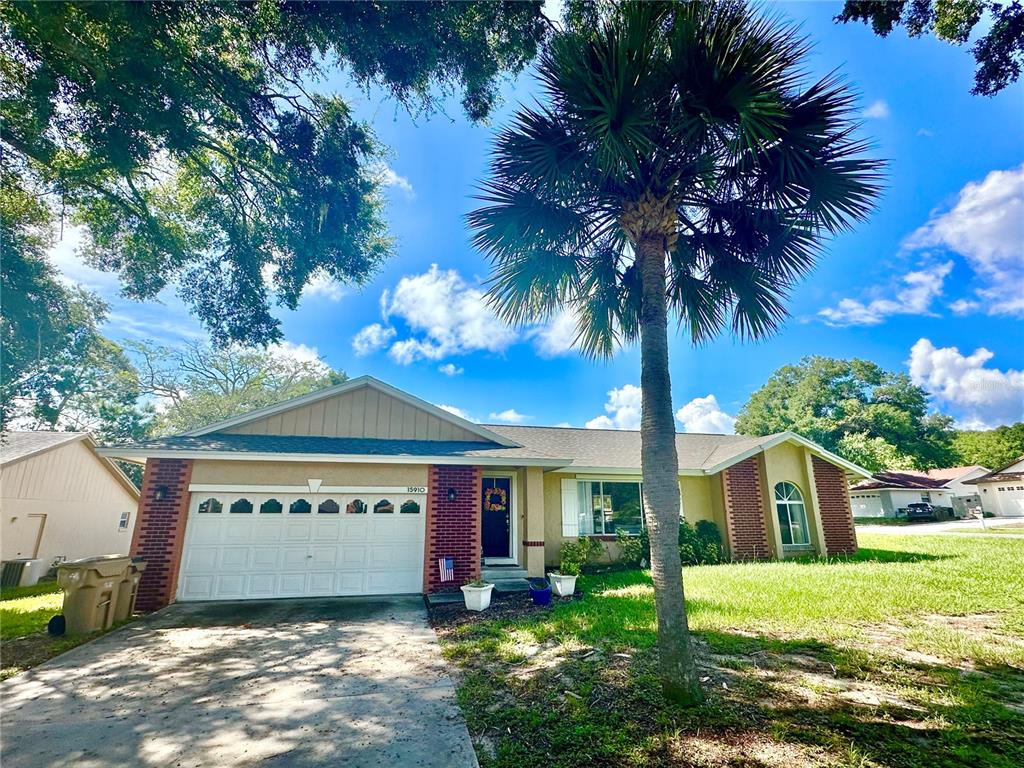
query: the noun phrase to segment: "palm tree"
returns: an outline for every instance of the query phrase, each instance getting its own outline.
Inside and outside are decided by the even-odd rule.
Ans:
[[[670,310],[697,344],[728,328],[741,339],[763,338],[778,328],[786,316],[784,302],[794,283],[812,269],[825,238],[867,216],[880,189],[881,163],[862,157],[867,146],[855,138],[854,96],[835,76],[807,84],[801,64],[810,46],[792,27],[757,15],[738,2],[688,3],[613,3],[600,23],[557,33],[537,64],[546,105],[521,109],[495,142],[490,179],[481,187],[484,206],[468,215],[474,243],[493,263],[489,297],[505,320],[512,323],[534,322],[567,310],[578,318],[577,346],[594,357],[610,357],[619,346],[639,340],[641,348],[643,502],[651,543],[651,569],[658,623],[660,677],[667,697],[690,705],[702,699],[689,636],[677,542],[680,504],[668,354],[668,320]]]

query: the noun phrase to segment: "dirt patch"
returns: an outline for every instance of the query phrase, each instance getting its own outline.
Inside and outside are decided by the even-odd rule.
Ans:
[[[512,621],[527,617],[535,619],[551,612],[555,606],[582,599],[582,593],[578,592],[571,597],[561,597],[553,596],[551,604],[547,606],[535,606],[528,592],[521,593],[493,593],[491,605],[485,612],[476,612],[467,610],[462,602],[428,605],[429,621],[439,636],[444,637],[463,626],[491,620]]]

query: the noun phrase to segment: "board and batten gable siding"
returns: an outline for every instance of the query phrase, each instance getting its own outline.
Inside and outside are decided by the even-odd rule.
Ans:
[[[190,483],[210,485],[247,486],[305,486],[309,479],[320,479],[324,486],[426,486],[428,482],[428,466],[420,464],[364,464],[199,460],[194,460]]]
[[[39,525],[38,515],[46,515],[37,556],[48,563],[57,557],[70,559],[107,554],[127,554],[138,500],[94,452],[86,440],[75,440],[0,467],[0,558],[32,557]],[[130,513],[128,530],[119,530],[118,524],[123,512]]]
[[[237,434],[347,437],[366,438],[487,442],[483,437],[413,405],[371,387],[365,386],[359,388],[249,422],[226,428],[222,432]]]

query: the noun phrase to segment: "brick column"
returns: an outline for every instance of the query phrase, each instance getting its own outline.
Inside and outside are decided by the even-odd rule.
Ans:
[[[188,488],[192,471],[192,461],[177,459],[149,459],[146,464],[130,554],[146,558],[147,564],[141,578],[136,606],[140,611],[153,611],[174,601],[181,560],[189,502]]]
[[[481,489],[482,471],[480,467],[435,465],[429,468],[426,513],[426,539],[424,569],[424,591],[428,593],[458,590],[466,582],[480,576],[481,546]],[[442,557],[451,557],[455,559],[454,580],[441,583],[437,560]],[[455,490],[455,501],[448,501],[448,489]]]
[[[745,560],[768,559],[771,555],[768,543],[765,521],[765,508],[759,464],[756,455],[734,465],[722,472],[723,493],[728,544],[732,560]]]
[[[844,470],[814,455],[812,459],[815,488],[818,500],[820,523],[824,536],[827,554],[832,555],[853,553],[858,551],[847,482]]]

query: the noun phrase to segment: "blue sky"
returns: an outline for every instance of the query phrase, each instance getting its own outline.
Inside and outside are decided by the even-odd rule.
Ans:
[[[910,40],[900,31],[883,40],[859,25],[833,25],[839,4],[815,2],[774,6],[779,13],[799,23],[817,46],[808,64],[816,76],[838,68],[862,94],[865,135],[877,143],[876,154],[890,161],[888,186],[877,213],[857,230],[833,241],[817,270],[792,294],[790,320],[780,334],[760,344],[740,344],[727,337],[695,349],[681,336],[671,343],[673,394],[681,431],[729,431],[732,416],[776,368],[812,354],[868,358],[892,370],[906,371],[933,394],[935,407],[956,417],[963,426],[988,426],[1024,419],[1024,86],[1017,84],[992,99],[970,96],[974,60],[965,50],[927,38]],[[520,102],[530,102],[534,88],[529,72],[505,87],[505,102],[486,127],[468,123],[455,103],[442,115],[413,119],[383,97],[355,95],[358,115],[371,121],[380,139],[391,148],[388,217],[398,253],[370,285],[360,291],[321,282],[306,294],[298,310],[281,314],[286,343],[283,354],[315,354],[352,376],[368,373],[476,420],[634,428],[639,416],[639,354],[626,348],[611,363],[592,363],[568,348],[567,321],[529,329],[505,329],[479,299],[489,265],[470,245],[462,216],[473,207],[473,185],[484,177],[490,140]],[[74,255],[75,235],[59,244],[52,255],[68,277],[97,289],[113,306],[107,331],[113,338],[150,338],[167,344],[202,335],[171,293],[160,303],[141,304],[120,299],[115,279],[84,267]],[[326,85],[345,90],[341,76]]]

